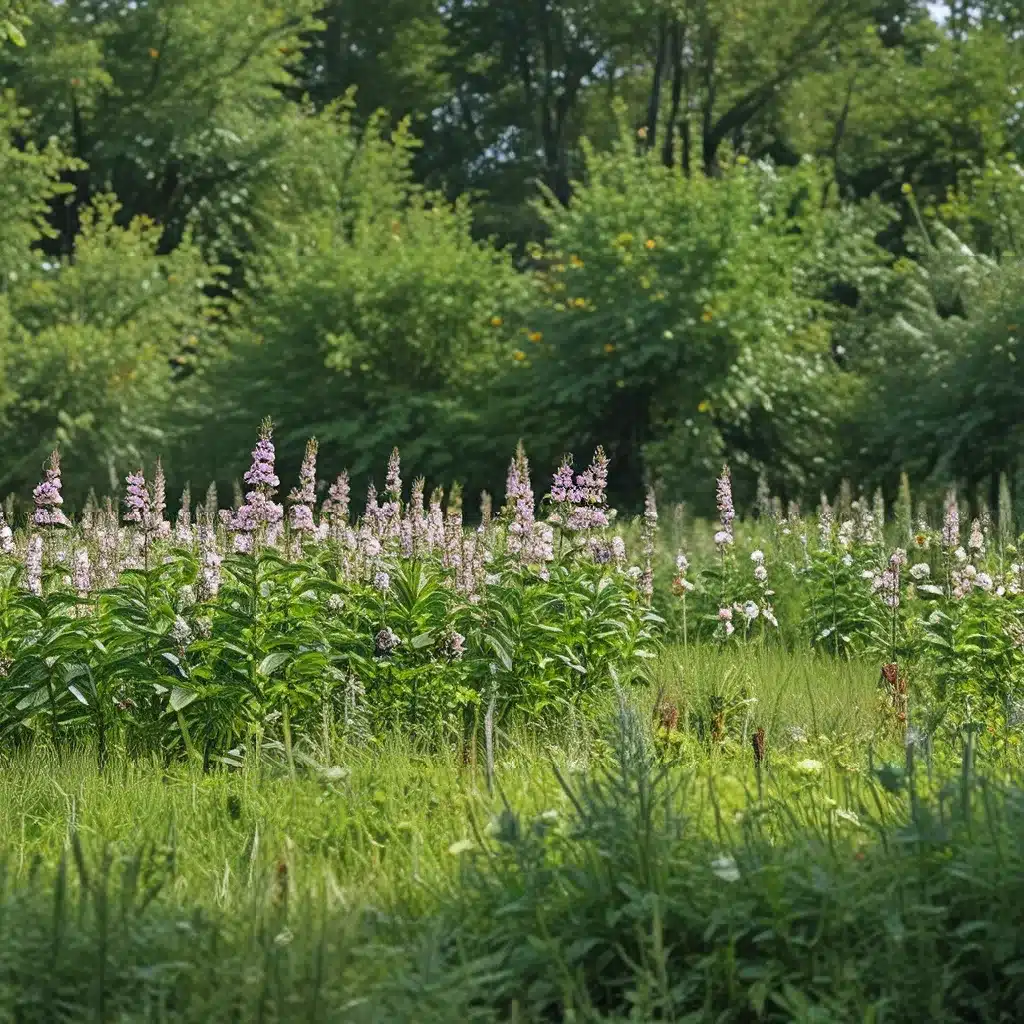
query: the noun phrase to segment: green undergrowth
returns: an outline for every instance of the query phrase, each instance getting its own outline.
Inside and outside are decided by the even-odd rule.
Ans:
[[[453,749],[392,735],[360,746],[335,742],[281,745],[269,735],[234,769],[111,760],[99,775],[94,752],[38,749],[8,758],[0,772],[0,1021],[805,1021],[1014,1021],[1024,1015],[1024,941],[1017,923],[1024,894],[1024,798],[1015,745],[971,731],[941,748],[905,743],[890,728],[872,667],[749,650],[741,654],[672,650],[657,664],[651,687],[612,699],[601,712],[540,731],[497,732],[491,766],[485,749]],[[709,729],[721,701],[729,710],[719,731]]]

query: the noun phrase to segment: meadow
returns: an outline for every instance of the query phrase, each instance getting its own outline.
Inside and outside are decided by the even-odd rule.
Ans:
[[[586,469],[564,461],[541,492],[521,447],[510,464],[503,505],[485,496],[471,518],[460,495],[404,486],[398,453],[356,517],[344,475],[319,494],[312,441],[297,486],[280,502],[271,424],[265,423],[233,509],[184,496],[171,524],[160,471],[129,476],[121,502],[91,502],[73,523],[63,510],[60,458],[54,453],[27,515],[0,524],[0,1020],[87,1021],[1016,1021],[1024,1010],[1021,750],[1024,586],[1008,496],[994,514],[951,493],[915,508],[906,483],[894,508],[844,491],[809,516],[763,495],[755,515],[737,517],[727,468],[717,481],[717,523],[697,522],[648,498],[644,514],[626,523],[606,504],[607,462],[599,449]]]

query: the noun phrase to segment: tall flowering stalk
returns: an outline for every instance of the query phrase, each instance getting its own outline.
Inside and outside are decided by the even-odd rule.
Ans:
[[[25,567],[25,583],[29,592],[38,597],[42,597],[43,547],[43,537],[39,534],[33,534],[29,539],[26,552]]]
[[[223,559],[218,550],[215,531],[204,507],[197,515],[197,529],[199,545],[200,569],[197,583],[200,600],[210,601],[217,596],[221,582],[221,566]]]
[[[55,449],[51,454],[44,478],[33,490],[33,499],[35,506],[32,522],[37,527],[71,526],[62,508],[63,503],[59,452]]]
[[[180,544],[191,545],[193,540],[193,532],[191,520],[191,497],[190,488],[186,485],[182,493],[174,529],[176,539]]]
[[[726,609],[729,603],[727,579],[726,551],[734,543],[733,524],[735,517],[735,510],[733,501],[730,471],[728,465],[724,465],[722,472],[716,483],[716,504],[719,516],[720,528],[713,538],[719,552],[721,567],[721,607]],[[726,627],[726,635],[731,635],[732,629],[731,615],[727,618],[719,617]]]
[[[733,543],[733,523],[735,519],[735,510],[733,502],[730,471],[726,464],[721,475],[717,480],[716,493],[716,501],[721,529],[715,534],[714,541],[723,551],[725,547]]]
[[[320,514],[325,518],[333,532],[337,534],[348,525],[350,502],[350,487],[348,473],[344,470],[328,488],[328,497],[324,502]]]
[[[290,528],[300,535],[314,533],[316,528],[313,515],[316,498],[316,464],[318,449],[318,444],[315,438],[311,438],[307,443],[300,471],[299,486],[291,490],[288,499],[290,506]]]
[[[641,529],[642,549],[644,557],[644,564],[638,587],[640,593],[646,604],[650,604],[653,597],[653,558],[656,542],[658,522],[658,514],[655,496],[653,489],[648,488],[645,500],[645,507]]]
[[[956,494],[954,490],[950,490],[947,495],[945,512],[941,534],[941,546],[946,579],[947,597],[951,595],[953,588],[953,563],[954,553],[959,550],[960,540],[960,513]]]
[[[12,554],[15,549],[12,530],[7,522],[2,509],[0,509],[0,554]]]
[[[74,559],[72,583],[80,598],[86,598],[91,590],[91,570],[88,549],[80,548],[76,551]]]
[[[161,461],[158,457],[156,463],[152,490],[151,511],[151,530],[157,537],[167,537],[170,533],[170,524],[165,520],[166,504],[166,480]]]
[[[574,478],[571,457],[567,456],[555,474],[548,498],[556,508],[549,520],[569,535],[585,535],[609,526],[610,515],[606,505],[608,462],[602,447],[598,447],[588,468]]]
[[[409,525],[409,538],[413,557],[422,557],[427,539],[428,525],[425,507],[425,481],[423,477],[417,477],[412,486],[410,503],[406,510],[406,520]]]
[[[400,457],[399,450],[395,446],[390,455],[387,469],[385,485],[385,502],[381,508],[381,512],[388,535],[393,535],[396,530],[401,517],[402,482],[400,468]]]
[[[223,523],[238,534],[236,541],[240,550],[251,551],[258,540],[282,521],[284,513],[282,506],[272,500],[280,483],[275,471],[275,450],[272,440],[272,424],[269,418],[263,421],[258,442],[252,453],[252,462],[243,479],[249,490],[245,493],[243,502],[235,512],[221,512]]]
[[[686,555],[680,551],[676,557],[676,572],[673,582],[673,590],[681,598],[682,608],[684,651],[688,649],[687,608],[686,603],[687,594],[695,589],[694,585],[687,577],[689,566],[689,561]]]
[[[536,561],[535,534],[535,509],[534,496],[530,481],[529,465],[524,448],[521,441],[507,473],[505,513],[510,519],[508,527],[507,545],[510,553],[517,556],[523,565]]]

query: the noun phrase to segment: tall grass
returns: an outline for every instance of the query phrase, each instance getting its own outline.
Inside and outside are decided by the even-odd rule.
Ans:
[[[337,738],[305,760],[289,758],[269,740],[229,770],[112,759],[100,775],[93,751],[32,750],[9,757],[0,770],[0,1020],[25,1021],[790,1021],[1016,1020],[1024,1010],[1024,940],[1017,923],[1024,892],[1024,800],[1014,759],[969,737],[954,766],[892,740],[875,705],[875,672],[857,664],[752,651],[728,653],[671,651],[656,665],[655,685],[557,727],[497,733],[492,795],[481,754],[423,748],[399,733],[357,746]],[[723,738],[700,737],[693,722],[730,685],[747,689]],[[767,755],[757,767],[743,730],[766,728]],[[658,714],[668,701],[680,708],[679,729],[665,730]]]

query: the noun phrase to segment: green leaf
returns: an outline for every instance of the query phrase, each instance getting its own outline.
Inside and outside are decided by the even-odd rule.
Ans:
[[[260,663],[258,669],[258,673],[263,676],[268,678],[274,674],[277,670],[291,658],[291,652],[275,652],[266,656]]]
[[[194,691],[185,689],[179,686],[174,686],[171,691],[169,702],[170,709],[178,713],[198,698],[198,694]]]
[[[434,631],[429,630],[413,638],[410,645],[414,649],[421,649],[430,646],[434,640]]]

